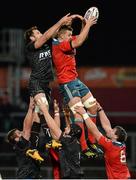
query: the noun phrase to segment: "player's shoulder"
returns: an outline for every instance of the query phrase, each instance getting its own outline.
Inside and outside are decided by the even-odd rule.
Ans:
[[[112,141],[112,143],[114,146],[121,147],[125,147],[125,143],[124,143],[117,141]]]
[[[27,43],[25,48],[27,51],[31,51],[35,49],[34,44],[34,42],[29,42],[28,45]]]
[[[57,38],[53,38],[52,41],[53,46],[54,45],[58,45],[60,43],[58,39]]]
[[[99,141],[110,142],[112,142],[111,139],[108,138],[108,137],[101,135],[103,136],[101,136]]]

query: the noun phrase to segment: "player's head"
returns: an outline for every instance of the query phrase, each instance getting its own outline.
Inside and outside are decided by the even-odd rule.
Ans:
[[[34,26],[30,28],[25,31],[24,36],[24,37],[26,44],[30,42],[31,41],[36,41],[38,39],[42,36],[41,32],[38,30],[37,26]]]
[[[18,142],[20,138],[22,135],[22,131],[19,130],[15,128],[15,129],[10,130],[7,134],[6,141],[11,144],[13,145],[17,142]]]
[[[115,134],[117,137],[117,141],[121,142],[125,142],[127,139],[127,133],[123,127],[119,126],[115,126],[114,128],[115,130]]]
[[[57,37],[58,38],[63,41],[66,40],[70,40],[72,37],[73,28],[72,27],[68,25],[69,26],[66,25],[64,25],[58,30]]]

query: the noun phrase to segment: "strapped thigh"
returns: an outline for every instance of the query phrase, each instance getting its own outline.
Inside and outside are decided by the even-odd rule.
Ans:
[[[87,109],[95,105],[96,105],[96,99],[92,96],[90,97],[85,101],[84,101],[83,105],[84,103],[84,105]]]

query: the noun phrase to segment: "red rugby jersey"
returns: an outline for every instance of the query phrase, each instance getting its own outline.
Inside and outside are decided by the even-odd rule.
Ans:
[[[76,79],[78,75],[76,69],[76,61],[75,59],[76,49],[73,49],[71,46],[69,41],[66,41],[60,42],[56,39],[54,39],[52,45],[52,51],[53,61],[56,69],[56,73],[59,85],[60,84],[61,84],[69,82]],[[73,36],[72,39],[73,40],[77,37],[75,36]]]
[[[106,172],[108,177],[108,179],[127,179],[131,176],[130,175],[126,162],[126,147],[124,143],[116,142],[114,142],[110,140],[103,136],[102,135],[98,143],[103,147],[104,151],[104,155],[106,168]]]

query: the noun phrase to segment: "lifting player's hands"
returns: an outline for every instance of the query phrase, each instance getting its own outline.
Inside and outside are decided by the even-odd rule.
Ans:
[[[63,108],[63,112],[65,117],[69,118],[70,116],[70,110],[68,105],[64,105]]]
[[[39,97],[39,99],[37,99],[37,104],[42,112],[48,111],[48,106],[47,102],[46,97]]]
[[[86,113],[86,109],[85,111],[84,107],[80,106],[77,106],[73,109],[75,109],[75,111],[81,115],[85,114]]]

